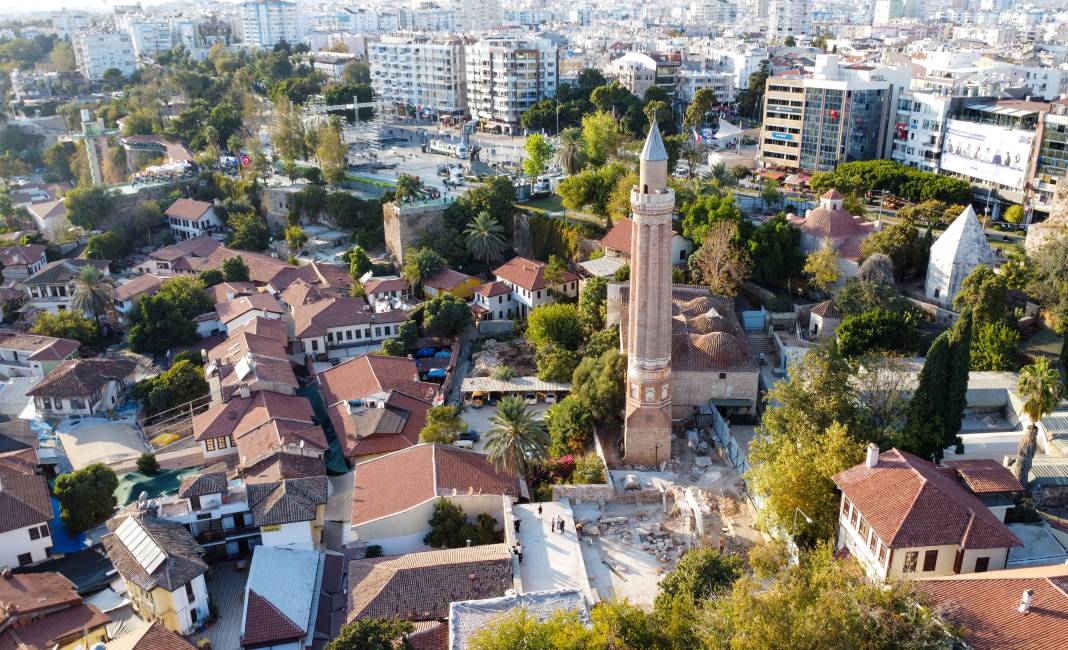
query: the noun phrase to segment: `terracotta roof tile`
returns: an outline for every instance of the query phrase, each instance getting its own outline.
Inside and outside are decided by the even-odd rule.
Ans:
[[[203,235],[198,237],[182,241],[177,243],[157,250],[149,255],[150,258],[162,261],[172,262],[185,257],[193,257],[206,258],[218,249],[222,247],[222,243],[208,235]]]
[[[399,291],[403,293],[410,293],[410,286],[407,280],[400,278],[378,279],[373,278],[364,283],[364,288],[369,295],[394,291]]]
[[[52,572],[29,574],[13,574],[0,578],[0,603],[9,616],[25,615],[62,606],[80,605],[81,599],[73,583],[61,574]]]
[[[281,315],[286,312],[272,295],[262,293],[239,297],[232,300],[216,304],[215,309],[218,314],[220,322],[224,324],[254,310]]]
[[[340,441],[345,456],[350,458],[397,451],[419,443],[420,433],[426,421],[427,412],[432,406],[430,402],[416,398],[399,391],[391,391],[380,408],[368,408],[357,414],[350,413],[347,402],[342,401],[329,407],[328,414]]]
[[[854,216],[844,209],[829,210],[822,207],[818,207],[809,211],[805,217],[795,217],[790,220],[791,224],[800,229],[805,233],[817,238],[829,238],[833,240],[857,236],[864,237],[874,231],[874,223],[868,222],[861,217]]]
[[[305,635],[305,631],[281,612],[278,608],[254,591],[250,589],[247,596],[246,616],[241,640],[243,647],[255,647],[262,644],[278,644],[300,640]]]
[[[95,396],[109,381],[121,381],[129,379],[136,367],[135,362],[125,359],[89,358],[91,359],[73,359],[65,362],[54,370],[31,390],[27,391],[27,396],[66,397],[84,397]]]
[[[173,217],[195,221],[200,219],[208,210],[212,209],[213,204],[209,202],[198,201],[186,198],[180,198],[170,205],[164,213],[167,217]]]
[[[518,493],[518,479],[500,472],[490,463],[486,455],[441,444],[419,444],[403,450],[358,463],[355,469],[353,496],[352,522],[354,526],[394,514],[437,497],[468,493],[501,495]]]
[[[425,286],[445,291],[449,291],[475,278],[471,276],[448,268],[444,268],[427,278],[424,282]]]
[[[154,295],[159,289],[165,278],[152,274],[143,274],[126,283],[118,286],[112,292],[113,300],[126,301],[142,295],[147,296]]]
[[[110,618],[93,605],[79,604],[47,615],[26,624],[8,629],[0,639],[0,645],[11,642],[20,650],[31,650],[50,648],[75,642],[88,632],[104,626],[111,622]]]
[[[631,250],[631,240],[633,220],[629,218],[624,218],[616,222],[608,233],[602,238],[600,242],[603,247],[629,255]]]
[[[181,636],[165,627],[159,622],[145,623],[144,629],[136,639],[131,639],[128,644],[123,641],[114,641],[107,648],[118,650],[194,650],[194,647]]]
[[[1023,492],[1024,488],[1014,474],[1007,468],[992,459],[947,460],[946,465],[955,469],[969,489],[977,495],[993,493],[1012,493]]]
[[[364,618],[395,617],[414,621],[439,620],[447,617],[450,602],[501,596],[513,586],[511,553],[504,543],[465,548],[422,552],[382,558],[357,560],[350,563],[348,572],[349,598],[348,621]]]
[[[270,319],[258,316],[250,321],[236,328],[232,332],[233,335],[244,333],[254,334],[276,340],[285,345],[288,341],[288,328],[285,322],[280,319]]]
[[[243,295],[251,295],[257,292],[255,285],[251,282],[223,282],[204,289],[213,304],[224,302]]]
[[[543,262],[531,260],[516,256],[493,271],[494,275],[524,289],[533,291],[547,288],[548,284],[544,277],[544,270],[547,265]],[[563,271],[561,281],[563,283],[573,281],[579,278],[568,271]]]
[[[376,313],[371,312],[362,298],[337,297],[294,307],[293,316],[296,338],[323,336],[327,334],[328,329],[341,327],[402,322],[408,319],[408,313],[402,310],[396,310]]]
[[[188,529],[181,524],[149,517],[135,511],[127,509],[106,523],[111,532],[101,538],[110,559],[121,576],[149,592],[158,586],[170,591],[180,588],[196,577],[205,573],[209,566],[202,560],[203,550],[193,538]],[[129,517],[137,517],[142,528],[165,555],[165,559],[152,573],[148,573],[130,551],[118,538],[114,532]]]
[[[833,319],[837,319],[841,317],[840,313],[834,302],[831,300],[826,300],[816,305],[812,308],[810,313],[817,315],[823,318]]]
[[[76,258],[57,260],[48,264],[35,274],[23,281],[24,285],[29,286],[51,284],[66,284],[77,277],[83,267],[93,266],[102,271],[105,275],[109,274],[108,266],[110,262],[106,260]]]
[[[28,265],[38,262],[45,256],[46,246],[38,244],[30,244],[26,245],[17,245],[0,247],[0,262],[5,267]]]
[[[235,397],[227,402],[214,405],[207,410],[195,416],[193,420],[193,436],[198,440],[228,436],[232,435],[236,438],[275,419],[297,422],[306,428],[312,426],[313,414],[311,405],[306,397],[295,395],[287,395],[270,391],[257,391],[247,398]]]
[[[892,548],[907,548],[943,545],[958,545],[966,549],[982,549],[1021,546],[1020,540],[956,479],[956,470],[938,466],[896,448],[881,454],[875,467],[871,468],[862,463],[835,475],[833,480],[875,531],[884,544]]]
[[[326,405],[331,406],[343,401],[362,398],[380,393],[387,394],[392,390],[397,390],[412,396],[432,402],[439,389],[438,385],[420,381],[418,377],[418,369],[414,360],[403,357],[395,357],[383,355],[362,355],[321,372],[318,376],[319,385]]]
[[[53,517],[50,495],[47,483],[43,476],[19,473],[0,474],[0,533],[16,530],[24,527],[48,522]]]
[[[282,302],[289,306],[291,309],[321,300],[323,296],[318,289],[302,280],[298,279],[283,290],[281,292],[279,296]]]
[[[475,289],[475,292],[488,298],[503,295],[510,294],[512,290],[506,283],[498,281],[494,281],[492,282],[484,283]]]
[[[325,476],[315,476],[262,483],[251,483],[247,485],[246,494],[256,526],[275,525],[304,521],[311,521],[316,518],[318,506],[326,505],[327,500],[328,484]]]
[[[80,347],[80,342],[69,339],[58,338],[8,329],[0,329],[0,348],[32,353],[29,358],[33,360],[42,360],[55,361],[65,359]]]

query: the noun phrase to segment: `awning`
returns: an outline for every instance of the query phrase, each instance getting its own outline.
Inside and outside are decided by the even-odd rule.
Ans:
[[[785,173],[770,171],[765,171],[761,173],[762,176],[778,181],[780,181],[784,179],[786,175]]]
[[[742,398],[714,398],[709,400],[709,402],[712,406],[731,407],[749,407],[753,404],[751,400]]]
[[[720,119],[720,126],[715,135],[715,139],[720,140],[736,137],[743,131],[738,127],[730,123],[723,119]]]

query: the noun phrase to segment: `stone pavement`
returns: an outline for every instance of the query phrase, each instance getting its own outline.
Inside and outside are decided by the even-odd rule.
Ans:
[[[513,513],[521,520],[519,537],[523,545],[523,560],[519,567],[524,592],[529,592],[570,588],[582,590],[590,604],[595,602],[587,578],[581,550],[575,533],[574,520],[569,508],[558,502],[542,502],[517,505],[513,506]],[[565,533],[551,532],[550,523],[557,515],[565,518]],[[537,509],[540,504],[543,508],[542,518],[538,517]]]

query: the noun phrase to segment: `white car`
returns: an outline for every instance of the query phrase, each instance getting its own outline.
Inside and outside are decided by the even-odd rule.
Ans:
[[[537,404],[538,401],[536,393],[530,392],[532,393],[525,393],[524,398],[526,403],[532,405]]]

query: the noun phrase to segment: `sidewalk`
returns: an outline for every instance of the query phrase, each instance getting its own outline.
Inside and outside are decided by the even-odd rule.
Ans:
[[[542,502],[543,512],[540,521],[537,513],[538,503],[513,505],[513,512],[521,521],[519,537],[523,545],[523,560],[519,567],[524,592],[529,592],[570,588],[582,590],[590,604],[594,602],[588,582],[580,546],[576,537],[573,517],[559,502]],[[563,516],[565,520],[565,533],[552,532],[550,528],[551,521],[557,516]]]

